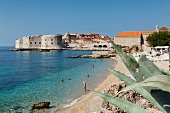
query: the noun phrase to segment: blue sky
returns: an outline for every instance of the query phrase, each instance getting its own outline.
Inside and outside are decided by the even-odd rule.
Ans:
[[[112,38],[117,34],[123,31],[148,30],[154,30],[156,25],[159,25],[159,27],[165,26],[170,28],[170,18],[169,13],[170,9],[169,4],[170,6],[170,0],[0,0],[0,46],[13,46],[17,38],[22,38],[23,36],[45,34],[64,34],[67,32],[73,32],[82,33],[97,32],[103,35],[107,35]]]

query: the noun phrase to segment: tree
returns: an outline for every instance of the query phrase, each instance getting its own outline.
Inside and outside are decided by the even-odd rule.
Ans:
[[[155,32],[147,37],[147,41],[150,45],[154,47],[157,46],[169,46],[170,44],[170,33],[167,31],[158,31],[160,32]]]

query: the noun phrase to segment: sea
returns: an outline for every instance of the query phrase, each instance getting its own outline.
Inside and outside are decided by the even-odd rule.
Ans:
[[[109,75],[108,68],[113,68],[115,61],[108,59],[101,59],[79,58],[67,58],[70,56],[83,55],[87,55],[92,53],[92,51],[83,51],[61,50],[54,50],[49,52],[29,51],[8,51],[15,47],[8,46],[0,46],[0,113],[54,113],[55,109],[71,106],[89,92],[84,92],[83,85],[84,80],[87,84],[87,89],[93,89],[96,87]],[[40,102],[50,102],[50,108],[41,110],[35,109],[37,110],[32,110],[32,105]],[[88,71],[89,77],[85,76]],[[65,81],[60,82],[61,78]],[[94,69],[92,66],[90,65],[94,65]]]

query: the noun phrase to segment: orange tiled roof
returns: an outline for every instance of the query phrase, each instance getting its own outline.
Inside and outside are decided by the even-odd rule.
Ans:
[[[96,42],[100,42],[96,40],[91,41],[94,42],[95,43]]]
[[[142,32],[135,31],[133,32],[121,32],[121,33],[116,35],[115,37],[130,37],[141,36]]]
[[[86,46],[84,44],[80,44],[80,46]]]
[[[163,26],[163,27],[158,30],[169,30],[167,27]]]
[[[156,32],[156,30],[149,30],[145,31],[139,31],[143,33],[141,34],[153,34],[151,33]]]
[[[92,39],[100,39],[100,37],[95,37]]]
[[[92,40],[82,40],[85,42],[92,42]]]
[[[102,37],[102,40],[107,41],[109,41],[109,38],[108,37],[104,37],[103,39]]]

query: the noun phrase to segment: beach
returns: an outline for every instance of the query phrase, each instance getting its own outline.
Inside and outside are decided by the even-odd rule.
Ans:
[[[92,92],[89,92],[88,94],[83,97],[83,98],[73,105],[69,107],[61,109],[56,109],[55,113],[88,113],[99,112],[101,111],[105,113],[112,113],[104,108],[102,108],[102,105],[103,99],[102,99],[96,95]],[[94,89],[97,91],[103,92],[108,87],[112,84],[116,83],[120,81],[119,78],[118,78],[112,74],[111,74],[96,88]],[[130,76],[130,73],[126,67],[122,62],[119,57],[118,59],[117,57],[117,63],[114,69],[123,73]],[[167,69],[168,71],[169,65],[169,61],[159,61],[157,62],[153,62],[158,66],[156,67]],[[88,87],[87,88],[88,90]]]

